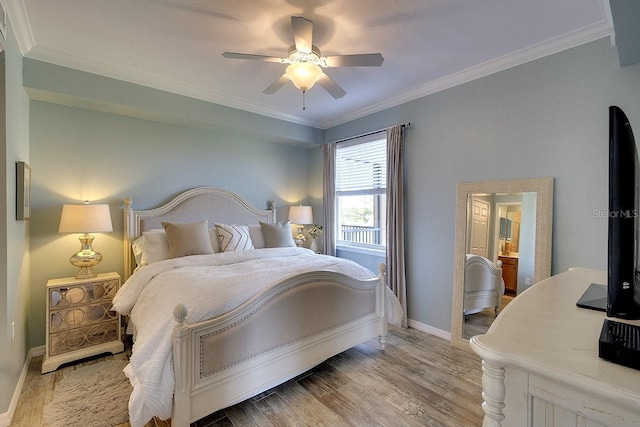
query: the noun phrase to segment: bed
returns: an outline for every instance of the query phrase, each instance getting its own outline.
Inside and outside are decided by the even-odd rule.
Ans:
[[[254,208],[238,195],[220,188],[204,187],[186,191],[164,205],[152,210],[134,211],[131,199],[126,199],[124,217],[125,283],[114,300],[114,308],[128,318],[134,341],[132,356],[125,371],[134,388],[129,401],[131,426],[144,425],[151,417],[170,418],[173,427],[185,426],[211,413],[237,403],[293,378],[330,357],[374,337],[379,337],[380,347],[384,349],[390,311],[399,319],[399,304],[386,285],[383,264],[377,276],[354,263],[295,247],[273,247],[274,238],[265,233],[275,227],[288,228],[291,237],[290,224],[276,222],[276,212],[272,202],[269,209]],[[180,254],[152,261],[151,241],[164,234],[170,248],[176,249],[174,227],[198,227],[200,238],[190,235],[187,246],[196,240],[202,241],[202,221],[206,225],[214,252]],[[227,227],[241,225],[253,244],[246,250],[224,250]],[[216,233],[221,247],[214,248]],[[140,241],[145,241],[145,249],[140,251]],[[141,259],[146,250],[146,263]]]
[[[504,282],[502,278],[502,262],[499,260],[495,266],[492,261],[484,257],[467,253],[465,262],[464,285],[464,314],[468,315],[477,313],[489,307],[494,307],[496,316],[498,314],[501,302],[501,298],[504,293]]]

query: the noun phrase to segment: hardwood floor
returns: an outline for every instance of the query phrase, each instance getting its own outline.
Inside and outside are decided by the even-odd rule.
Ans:
[[[477,313],[465,316],[463,327],[463,338],[467,340],[476,335],[485,334],[495,319],[496,315],[494,308],[487,308],[484,310]],[[515,297],[506,295],[502,295],[500,310],[503,310]]]
[[[411,329],[390,328],[387,349],[381,353],[376,339],[366,342],[329,359],[302,375],[255,397],[215,413],[192,424],[192,427],[225,426],[368,426],[425,426],[478,427],[482,424],[483,412],[481,406],[481,361],[475,354],[452,348],[448,341]],[[42,426],[42,411],[45,403],[51,400],[56,384],[68,372],[77,368],[78,364],[64,367],[52,373],[40,375],[42,357],[32,359],[11,427]],[[145,427],[159,427],[170,426],[168,422],[154,420]],[[93,359],[82,363],[94,363],[105,358],[126,358],[126,352],[119,355]],[[117,427],[127,427],[128,423]]]

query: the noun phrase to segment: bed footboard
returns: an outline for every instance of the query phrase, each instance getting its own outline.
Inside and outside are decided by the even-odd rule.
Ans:
[[[386,290],[385,266],[381,264],[379,278],[360,281],[339,273],[320,271],[293,276],[253,298],[233,311],[217,318],[189,325],[185,320],[188,308],[179,303],[173,312],[176,322],[173,333],[173,348],[175,387],[172,426],[185,426],[215,411],[239,402],[288,380],[336,354],[377,336],[383,349],[387,333]]]

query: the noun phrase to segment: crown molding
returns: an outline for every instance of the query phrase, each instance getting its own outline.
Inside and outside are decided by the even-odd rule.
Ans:
[[[211,91],[192,85],[182,83],[145,73],[130,70],[125,68],[87,59],[51,49],[41,47],[36,45],[27,53],[26,57],[60,66],[103,76],[147,87],[193,98],[244,111],[307,126],[318,127],[320,123],[315,121],[306,120],[296,116],[277,111],[272,108],[260,105]]]
[[[25,6],[22,0],[2,0],[12,28],[15,33],[16,40],[22,56],[25,56],[35,45],[35,43],[30,24],[27,15]]]
[[[551,55],[600,39],[613,36],[613,25],[609,22],[603,21],[526,48],[449,75],[418,87],[410,92],[399,95],[340,116],[334,119],[323,122],[321,128],[326,129],[424,97],[507,69]]]

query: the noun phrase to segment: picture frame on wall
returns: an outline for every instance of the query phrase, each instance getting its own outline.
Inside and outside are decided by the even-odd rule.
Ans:
[[[19,161],[16,164],[16,220],[28,220],[31,216],[31,169],[27,163]]]

